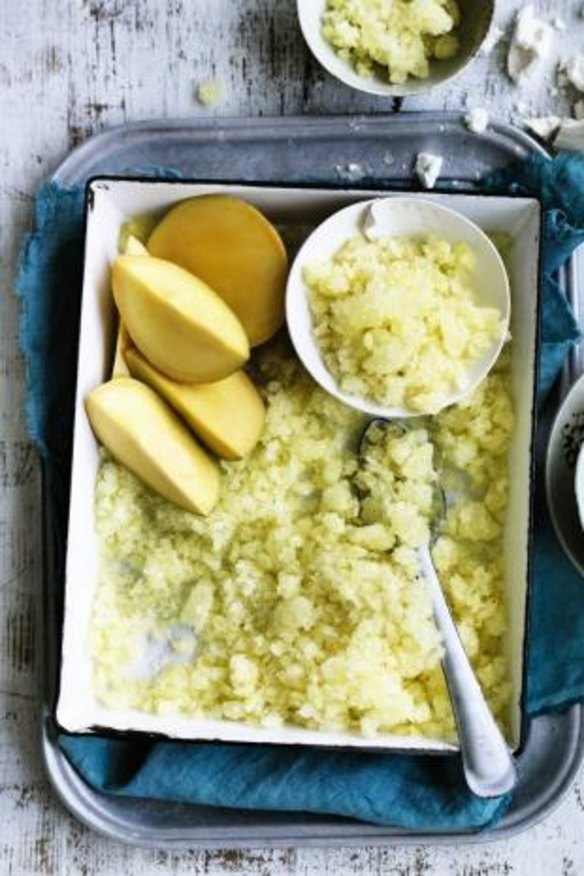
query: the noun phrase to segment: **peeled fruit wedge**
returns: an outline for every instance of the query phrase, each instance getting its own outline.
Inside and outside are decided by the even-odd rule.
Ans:
[[[241,459],[250,453],[259,439],[265,421],[265,410],[263,402],[254,384],[243,371],[239,371],[220,381],[207,384],[184,384],[169,379],[154,367],[134,347],[126,355],[126,360],[132,375],[152,387],[181,415],[188,425],[209,448],[222,458],[230,460]]]
[[[218,500],[220,479],[218,466],[199,445],[186,427],[163,400],[149,387],[135,379],[123,377],[112,380],[94,389],[85,400],[89,419],[96,436],[115,458],[149,486],[165,498],[188,511],[207,516]]]
[[[130,375],[125,359],[126,352],[132,345],[132,341],[128,332],[121,319],[119,321],[113,365],[112,370],[112,377],[125,376]],[[130,235],[126,241],[124,248],[125,254],[147,256],[149,256],[148,250],[135,236]]]
[[[129,376],[130,374],[125,358],[132,345],[132,341],[126,328],[120,319],[118,327],[112,372],[112,378],[125,376]]]
[[[177,205],[158,224],[148,240],[148,249],[151,255],[169,260],[190,271],[215,290],[238,316],[246,332],[252,347],[267,341],[284,323],[284,301],[288,262],[286,250],[277,231],[260,212],[243,200],[224,195],[209,195],[192,198]]]
[[[134,343],[151,363],[166,375],[176,380],[191,383],[211,382],[222,379],[240,368],[249,357],[249,344],[241,323],[217,294],[203,282],[182,268],[163,259],[133,255],[120,255],[114,262],[112,268],[113,295],[121,317]]]
[[[130,235],[127,239],[124,248],[124,254],[132,255],[150,256],[149,252],[145,245],[136,237],[134,235]]]

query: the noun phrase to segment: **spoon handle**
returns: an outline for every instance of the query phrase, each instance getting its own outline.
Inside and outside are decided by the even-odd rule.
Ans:
[[[443,665],[458,731],[463,767],[467,783],[472,792],[479,797],[498,797],[508,792],[516,785],[517,775],[512,756],[489,707],[463,647],[447,603],[431,557],[430,546],[426,544],[418,550],[423,573],[431,592],[436,622],[442,635],[444,651]]]

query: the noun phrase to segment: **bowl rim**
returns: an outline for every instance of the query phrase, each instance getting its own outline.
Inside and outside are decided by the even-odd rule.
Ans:
[[[575,468],[574,487],[576,505],[581,526],[584,531],[584,489],[580,491],[580,482],[584,480],[584,442],[580,448]]]
[[[342,59],[333,49],[332,52],[339,62],[338,70],[320,40],[314,38],[307,25],[306,10],[316,2],[325,4],[326,0],[296,0],[297,15],[301,31],[305,42],[313,56],[328,73],[343,84],[357,91],[379,97],[391,98],[414,97],[424,94],[448,83],[464,72],[471,62],[476,58],[482,47],[493,24],[496,4],[494,0],[485,0],[488,5],[485,29],[481,39],[454,70],[440,78],[433,79],[431,74],[425,81],[408,75],[405,83],[395,84],[385,83],[376,78],[363,76],[354,71],[349,62]]]
[[[580,374],[570,386],[566,394],[554,415],[547,439],[547,445],[545,451],[545,469],[544,476],[546,505],[555,534],[565,554],[580,575],[584,575],[584,559],[574,551],[556,511],[556,501],[553,488],[553,478],[556,467],[554,460],[560,435],[560,429],[567,412],[575,399],[581,395],[584,388],[584,374]],[[584,444],[582,444],[574,468],[572,486],[572,497],[580,524],[584,527],[584,522],[581,518],[576,485],[576,474],[579,463],[584,465]]]
[[[407,419],[437,414],[442,410],[465,399],[485,378],[495,365],[508,338],[511,315],[511,290],[508,272],[500,253],[483,229],[475,222],[456,210],[441,203],[414,194],[398,195],[369,198],[349,205],[331,214],[313,230],[298,251],[291,265],[286,285],[285,302],[286,325],[297,356],[310,375],[322,389],[342,403],[369,416],[390,419]],[[366,397],[352,394],[340,389],[337,380],[325,363],[313,334],[300,328],[296,303],[300,295],[306,299],[307,288],[301,276],[306,263],[306,251],[320,235],[326,234],[330,227],[340,223],[349,215],[356,214],[355,233],[358,233],[358,222],[371,206],[381,202],[391,202],[392,206],[403,204],[414,204],[422,209],[431,207],[433,211],[454,217],[472,232],[494,259],[500,272],[505,309],[501,312],[504,324],[497,341],[493,344],[480,375],[468,386],[462,390],[450,393],[437,410],[431,412],[414,410],[407,408],[395,408],[379,404]],[[324,383],[316,373],[306,355],[303,340],[307,342],[306,346],[314,352],[331,381],[330,385]],[[342,233],[335,245],[335,252],[351,238]]]

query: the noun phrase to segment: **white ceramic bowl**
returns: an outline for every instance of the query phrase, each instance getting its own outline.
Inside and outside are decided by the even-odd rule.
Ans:
[[[582,530],[581,536],[584,541],[584,444],[581,444],[576,467],[574,488],[579,519]]]
[[[500,336],[469,372],[461,387],[444,398],[441,408],[455,403],[470,393],[487,374],[498,357],[507,335],[510,316],[510,288],[506,269],[496,248],[483,231],[465,216],[432,201],[421,198],[396,196],[360,202],[341,210],[330,217],[311,234],[298,253],[290,271],[286,295],[286,318],[292,342],[301,361],[321,387],[342,402],[371,416],[392,419],[410,417],[424,413],[404,408],[396,408],[379,405],[369,399],[342,391],[323,361],[313,333],[313,323],[303,271],[306,266],[331,258],[347,240],[363,232],[370,238],[378,236],[422,236],[433,235],[453,243],[466,242],[472,249],[478,261],[474,278],[477,302],[500,310],[503,326]]]
[[[475,57],[486,37],[492,22],[495,5],[494,0],[458,0],[461,11],[461,22],[458,29],[460,47],[456,57],[443,61],[432,61],[429,79],[422,80],[411,77],[403,84],[392,84],[380,76],[365,77],[357,73],[351,64],[340,57],[322,35],[322,18],[327,6],[327,0],[297,0],[297,8],[300,26],[306,42],[315,57],[328,72],[347,85],[360,91],[380,96],[397,97],[421,94],[451,79],[463,70]]]
[[[571,387],[558,412],[549,437],[546,462],[546,494],[551,519],[558,538],[564,549],[580,573],[584,575],[584,374]]]

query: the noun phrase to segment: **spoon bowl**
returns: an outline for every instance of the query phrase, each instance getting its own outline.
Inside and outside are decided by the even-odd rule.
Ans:
[[[387,435],[390,431],[394,433],[396,437],[403,437],[410,429],[415,428],[415,421],[401,420],[391,421],[378,418],[374,418],[367,423],[360,436],[358,443],[358,454],[361,458],[366,457],[368,446],[374,442],[372,438],[375,431],[383,431]],[[445,517],[447,509],[447,499],[446,494],[437,476],[435,481],[432,499],[432,510],[430,522],[430,543],[433,544],[440,533],[442,523]],[[438,451],[434,446],[434,458],[437,459]]]

